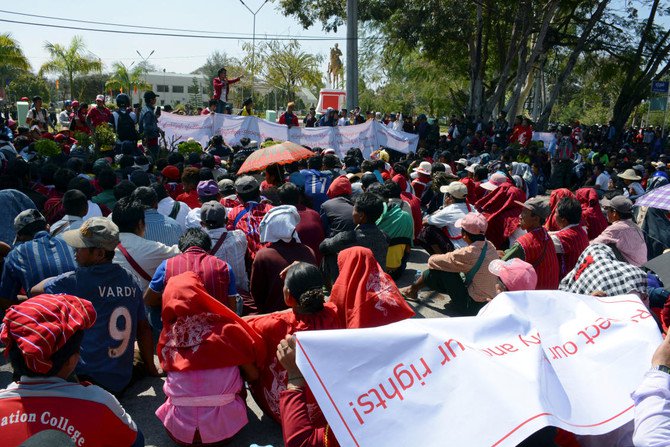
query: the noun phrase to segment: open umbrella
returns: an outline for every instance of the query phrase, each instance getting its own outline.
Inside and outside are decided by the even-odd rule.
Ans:
[[[665,210],[670,210],[670,185],[666,185],[661,187],[654,189],[640,197],[635,201],[635,206],[643,206],[647,207],[660,209]]]
[[[295,143],[286,140],[285,142],[254,151],[244,162],[238,171],[237,174],[256,171],[260,171],[273,164],[289,164],[304,159],[312,157],[315,153]]]

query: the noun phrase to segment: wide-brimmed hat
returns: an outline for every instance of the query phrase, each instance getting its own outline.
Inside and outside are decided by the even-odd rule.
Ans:
[[[415,172],[426,175],[431,175],[432,171],[432,166],[430,162],[425,161],[420,163],[418,168],[415,169]]]
[[[636,172],[634,169],[628,169],[623,172],[624,173],[618,174],[619,179],[620,178],[626,180],[637,181],[641,180],[641,178]]]

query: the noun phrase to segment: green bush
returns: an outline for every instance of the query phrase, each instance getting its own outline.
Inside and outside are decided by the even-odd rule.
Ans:
[[[177,145],[177,149],[179,153],[185,156],[189,155],[191,153],[202,153],[202,146],[197,141],[193,140],[186,140],[188,141],[181,142]]]
[[[61,154],[61,149],[58,144],[54,141],[49,139],[39,139],[34,145],[36,151],[40,156],[45,157],[52,157],[57,156]]]
[[[116,140],[116,135],[110,125],[106,123],[104,123],[95,128],[93,135],[93,141],[97,150],[101,152],[105,152],[113,150]]]

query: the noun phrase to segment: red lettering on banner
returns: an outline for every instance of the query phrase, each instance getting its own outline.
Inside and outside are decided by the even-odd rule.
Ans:
[[[411,362],[407,367],[403,362],[395,365],[392,375],[387,379],[388,384],[385,382],[379,383],[378,388],[373,388],[358,396],[355,403],[350,400],[349,405],[360,425],[364,425],[365,421],[364,416],[373,412],[378,408],[385,410],[393,399],[404,400],[403,392],[410,390],[417,382],[422,386],[426,385],[425,379],[433,372],[422,356],[415,364]]]
[[[539,332],[535,332],[537,333],[535,335],[531,335],[529,339],[520,334],[518,337],[521,342],[527,347],[531,344],[535,345],[539,345],[541,343],[540,338]]]
[[[424,378],[430,374],[432,373],[432,371],[422,357],[420,361],[424,367],[424,369],[423,373],[419,373],[413,363],[410,366],[422,386],[426,385],[425,384]]]
[[[640,321],[648,318],[652,316],[651,315],[647,310],[643,309],[637,309],[636,314],[635,314],[631,317],[631,321],[635,323],[639,323],[638,318]]]
[[[552,360],[563,359],[575,354],[578,350],[577,346],[574,342],[570,341],[562,345],[563,346],[558,346],[550,347],[549,350],[552,354]]]
[[[458,341],[453,339],[450,339],[443,344],[450,353],[446,353],[443,347],[439,345],[438,349],[443,356],[443,360],[441,361],[441,365],[445,365],[449,361],[457,356],[457,354],[452,347],[452,342],[456,343],[457,346],[463,351],[465,350],[464,346]]]
[[[510,353],[518,352],[518,349],[511,344],[506,343],[490,348],[485,348],[480,350],[490,356],[502,356],[506,355]]]

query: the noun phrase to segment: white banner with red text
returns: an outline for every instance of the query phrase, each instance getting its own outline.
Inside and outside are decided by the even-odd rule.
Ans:
[[[170,145],[193,138],[205,146],[213,135],[221,135],[228,145],[237,145],[243,137],[261,142],[268,138],[281,141],[289,141],[311,147],[334,148],[341,158],[352,147],[360,148],[368,159],[371,152],[383,146],[404,153],[415,152],[418,144],[418,135],[393,130],[375,121],[369,121],[363,124],[347,126],[307,128],[303,127],[293,127],[289,129],[287,126],[271,122],[255,117],[219,114],[196,116],[185,116],[163,112],[159,118],[159,126],[165,133],[166,142]]]
[[[554,291],[501,293],[475,317],[407,320],[379,328],[301,332],[297,334],[297,362],[340,444],[350,446],[514,446],[544,426],[553,425],[581,435],[608,433],[633,419],[633,402],[630,396],[649,368],[652,354],[662,339],[655,320],[635,295],[601,298]]]

